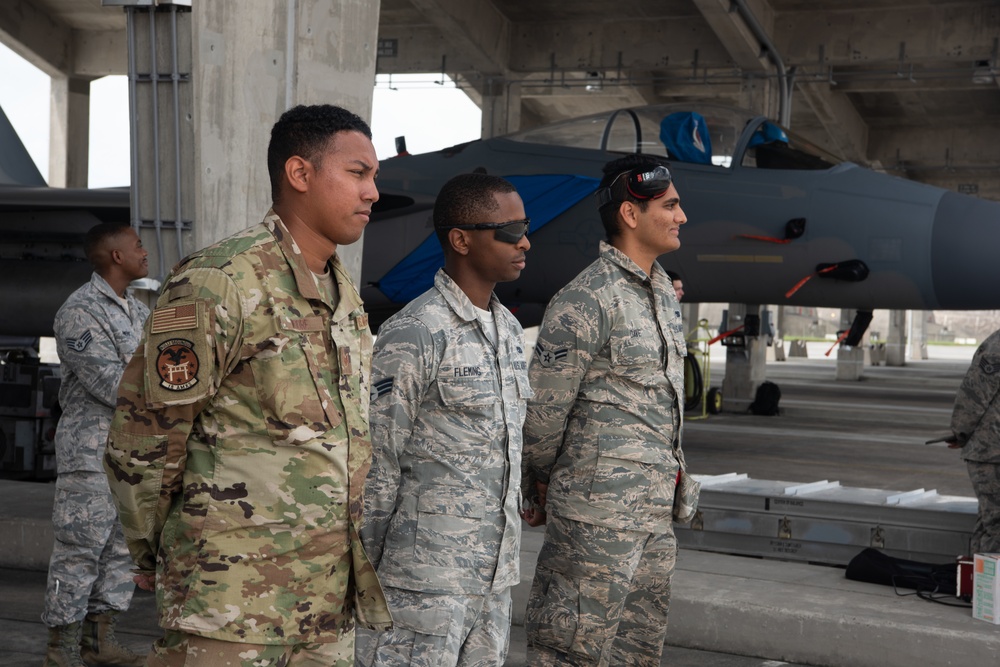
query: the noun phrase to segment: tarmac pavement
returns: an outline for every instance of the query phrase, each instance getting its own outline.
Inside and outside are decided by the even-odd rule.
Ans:
[[[913,595],[899,596],[891,588],[846,580],[843,568],[681,549],[673,585],[670,622],[663,665],[742,667],[789,664],[846,667],[895,667],[1000,664],[1000,629],[972,618],[968,608],[932,604]],[[902,368],[868,367],[862,382],[834,382],[832,360],[796,359],[768,366],[768,377],[782,386],[782,416],[773,417],[724,414],[686,423],[685,448],[690,469],[697,474],[747,473],[753,478],[808,482],[823,479],[840,480],[844,485],[905,490],[918,487],[936,488],[943,494],[972,496],[963,461],[953,450],[922,444],[926,435],[946,428],[954,395],[969,359],[919,361]],[[0,647],[0,666],[41,664],[46,633],[40,619],[48,555],[51,545],[51,484],[0,481]],[[526,529],[522,547],[522,582],[514,591],[515,615],[508,666],[526,666],[523,614],[542,532]],[[140,651],[158,635],[152,595],[139,591],[119,635]]]

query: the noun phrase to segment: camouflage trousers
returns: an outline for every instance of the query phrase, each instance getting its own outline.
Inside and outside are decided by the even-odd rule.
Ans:
[[[978,501],[978,514],[970,545],[971,553],[1000,553],[1000,464],[974,461],[966,461],[969,475],[973,489]]]
[[[146,667],[349,667],[354,664],[354,629],[344,631],[336,642],[283,645],[266,645],[220,641],[178,631],[166,630],[164,636],[155,642],[146,660]]]
[[[659,667],[667,627],[671,578],[676,562],[676,541],[673,533],[657,534],[618,530],[565,519],[549,513],[544,542],[539,555],[527,609],[528,664],[533,666],[627,666]]]
[[[393,619],[393,630],[380,633],[358,628],[357,664],[366,667],[459,667],[502,667],[508,653],[512,602],[510,588],[483,596],[429,594],[388,587],[384,591]]]
[[[49,567],[43,621],[49,627],[66,625],[83,619],[86,614],[127,610],[134,591],[131,569],[133,564],[127,548],[105,475],[98,472],[72,472],[59,475],[56,482],[53,511],[54,545]]]

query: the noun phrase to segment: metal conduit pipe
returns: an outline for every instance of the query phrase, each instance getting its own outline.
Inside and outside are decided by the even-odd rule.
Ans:
[[[130,145],[130,195],[131,225],[138,235],[140,230],[141,222],[139,215],[140,194],[138,176],[137,106],[137,93],[136,89],[137,75],[135,23],[136,7],[125,7],[127,20],[126,24],[128,49],[128,93],[130,109],[129,118],[131,140]]]
[[[782,59],[773,43],[744,0],[732,0],[732,4],[737,8],[740,17],[765,49],[778,70],[779,92],[779,116],[778,120],[781,125],[788,127],[790,123],[790,109],[791,95],[789,79]]]
[[[178,58],[178,49],[177,6],[172,4],[170,8],[171,18],[171,80],[172,86],[174,149],[175,213],[174,228],[179,262],[184,256],[182,232],[183,228],[183,207],[181,185],[182,172],[181,165],[182,156],[180,139],[181,129],[180,94],[179,88],[180,76]]]
[[[165,264],[165,258],[162,229],[161,199],[160,188],[161,181],[160,166],[160,138],[158,89],[159,85],[159,69],[157,59],[156,8],[150,8],[148,12],[149,16],[150,60],[150,70],[149,79],[151,87],[152,103],[152,143],[153,153],[152,162],[154,171],[153,186],[154,210],[153,220],[157,245],[159,273],[157,279],[162,281],[166,275],[168,268]]]

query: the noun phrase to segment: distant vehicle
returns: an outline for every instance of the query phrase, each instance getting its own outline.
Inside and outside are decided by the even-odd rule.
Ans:
[[[836,157],[764,117],[736,108],[712,104],[670,105],[631,108],[564,121],[497,138],[475,141],[428,154],[399,156],[381,162],[378,186],[381,194],[365,236],[362,269],[362,296],[377,322],[432,285],[433,272],[444,263],[429,219],[436,192],[453,175],[478,169],[509,178],[522,194],[531,224],[527,267],[517,281],[496,286],[500,297],[526,325],[537,324],[550,297],[596,257],[603,234],[594,199],[603,164],[621,154],[638,152],[667,157],[688,221],[680,230],[681,249],[660,259],[663,265],[684,275],[686,301],[838,307],[860,309],[1000,309],[1000,290],[982,288],[1000,284],[1000,264],[993,255],[1000,244],[1000,204],[872,171]]]

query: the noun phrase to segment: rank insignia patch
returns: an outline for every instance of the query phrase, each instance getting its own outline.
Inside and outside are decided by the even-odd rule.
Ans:
[[[981,371],[985,374],[990,375],[994,374],[997,370],[997,365],[984,357],[980,359],[979,366]]]
[[[193,387],[198,381],[197,374],[200,364],[191,341],[177,338],[164,341],[158,347],[159,352],[156,362],[156,370],[160,380],[160,385],[166,389],[173,391],[182,391]]]
[[[568,348],[561,348],[553,350],[546,348],[541,342],[537,342],[535,348],[535,354],[542,366],[547,368],[551,366],[555,361],[560,360],[566,357],[568,353]]]
[[[82,352],[88,345],[92,341],[93,337],[90,331],[88,329],[83,335],[78,338],[67,338],[66,341],[67,347],[76,352]]]
[[[375,401],[380,397],[392,391],[394,384],[394,377],[388,377],[373,384],[371,391],[371,401]]]

